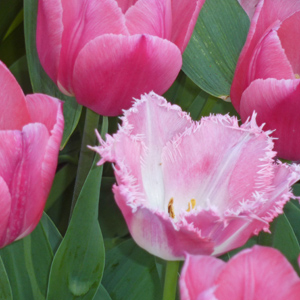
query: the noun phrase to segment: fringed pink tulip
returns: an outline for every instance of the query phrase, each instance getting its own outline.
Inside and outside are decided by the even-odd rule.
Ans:
[[[92,148],[101,155],[100,165],[107,161],[114,163],[115,175],[118,183],[112,187],[116,201],[123,214],[131,234],[137,244],[151,253],[167,260],[184,259],[184,253],[197,254],[219,255],[244,244],[250,236],[262,230],[268,231],[269,224],[282,210],[283,205],[293,196],[290,190],[291,185],[300,178],[300,166],[275,163],[272,159],[276,153],[272,151],[273,143],[268,133],[256,125],[255,116],[240,127],[236,118],[220,115],[203,118],[200,122],[193,122],[190,117],[177,106],[169,104],[166,100],[154,93],[142,96],[130,110],[125,111],[121,126],[116,134],[107,136],[105,142],[99,137],[101,146]]]
[[[253,248],[244,250],[235,256],[227,263],[217,258],[206,256],[193,256],[188,254],[180,276],[180,288],[181,300],[274,300],[300,300],[300,280],[295,271],[285,257],[276,249],[259,246],[254,246]]]
[[[281,158],[292,160],[300,160],[300,120],[299,116],[300,106],[300,31],[300,0],[260,0],[257,5],[255,13],[252,19],[248,36],[244,47],[239,58],[231,89],[231,99],[234,106],[240,114],[243,122],[251,115],[254,109],[257,113],[257,120],[258,124],[266,123],[266,129],[276,130],[272,136],[279,138],[275,143],[275,149]]]
[[[37,27],[37,49],[41,63],[47,73],[58,86],[63,93],[75,96],[79,103],[103,115],[113,116],[121,114],[123,109],[128,109],[132,104],[132,97],[138,97],[143,93],[153,90],[160,94],[164,93],[172,84],[181,68],[182,62],[181,55],[188,43],[201,8],[205,0],[182,0],[178,1],[162,0],[82,0],[78,1],[60,0],[39,0]]]
[[[0,130],[0,188],[1,194],[0,201],[1,205],[0,216],[0,248],[31,233],[41,218],[43,210],[56,170],[59,148],[62,136],[64,121],[62,113],[62,104],[59,100],[43,94],[24,95],[16,80],[4,64],[0,61],[0,99],[1,105]]]

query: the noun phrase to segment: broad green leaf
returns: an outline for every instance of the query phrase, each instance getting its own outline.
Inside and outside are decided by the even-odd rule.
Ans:
[[[299,196],[300,196],[300,184],[298,183],[297,183],[293,185],[293,191],[294,195]]]
[[[36,48],[36,22],[37,14],[38,0],[26,0],[24,3],[24,21],[25,41],[29,72],[31,80],[33,91],[47,94],[55,97],[64,101],[65,101],[64,108],[64,113],[65,125],[63,137],[61,144],[61,148],[64,148],[68,140],[75,129],[78,123],[81,114],[82,106],[77,103],[75,99],[64,95],[59,91],[57,87],[48,76],[45,72],[40,64]]]
[[[293,266],[296,271],[300,274],[299,266],[297,260],[299,256],[300,252],[300,248],[299,244],[292,227],[288,219],[284,213],[275,219],[272,223],[270,227],[271,234],[261,232],[258,237],[258,243],[261,245],[273,247],[279,250],[283,254],[284,254]]]
[[[100,285],[98,290],[95,296],[94,296],[93,300],[112,300],[110,296],[106,290],[102,285]]]
[[[23,1],[21,0],[1,0],[0,3],[0,42],[2,41],[8,30],[16,17],[22,8]]]
[[[62,240],[62,237],[58,230],[52,221],[44,211],[42,218],[41,219],[41,224],[47,237],[52,250],[52,253],[55,254]]]
[[[1,256],[0,258],[0,300],[13,300],[12,296],[12,292],[9,280],[6,272],[5,267],[2,261]]]
[[[112,249],[107,252],[106,261],[106,266],[103,278],[102,283],[110,295],[113,300],[138,300],[142,299],[145,300],[162,299],[162,289],[155,263],[155,258],[151,255],[136,245],[131,239]]]
[[[10,283],[13,295],[13,299],[24,300],[45,300],[47,289],[48,277],[53,256],[49,242],[40,222],[35,230],[29,235],[23,239],[13,243],[0,250],[0,255],[4,264]]]
[[[77,166],[72,164],[68,164],[64,166],[56,173],[50,193],[48,197],[47,202],[45,208],[46,211],[56,202],[61,195],[74,180],[76,176],[76,174]]]
[[[245,42],[249,26],[249,18],[236,0],[217,1],[215,0],[206,0],[202,8],[191,39],[183,55],[183,71],[202,89],[213,96],[225,99],[229,96],[230,88],[239,54]]]
[[[300,210],[298,206],[297,208],[298,200],[294,201],[290,200],[285,206],[284,211],[286,216],[292,227],[299,244],[300,244]]]
[[[51,269],[49,282],[47,299],[50,300],[65,299],[63,300],[74,299],[89,300],[93,298],[96,293],[101,280],[104,267],[104,245],[98,219],[98,208],[102,175],[102,167],[96,167],[97,156],[95,156],[94,162],[90,170],[82,188],[75,206],[71,220],[65,236],[58,249],[55,255]],[[107,126],[103,126],[102,137],[107,130]]]
[[[233,106],[230,102],[226,102],[222,100],[212,96],[202,90],[190,79],[181,71],[177,78],[171,87],[164,95],[164,96],[168,101],[178,105],[185,111],[189,112],[193,120],[199,120],[203,116],[209,116],[211,113],[216,114],[216,113],[225,114],[230,113],[230,115],[237,115],[237,114]]]
[[[112,192],[112,186],[115,182],[115,177],[103,177],[101,185],[101,192],[99,208],[99,220],[104,239],[105,238],[113,238],[122,237],[128,234],[129,232],[123,216],[115,201],[114,196]]]

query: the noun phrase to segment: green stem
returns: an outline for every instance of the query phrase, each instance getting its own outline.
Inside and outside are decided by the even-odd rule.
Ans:
[[[177,283],[178,279],[178,271],[180,262],[178,261],[167,261],[164,286],[163,296],[163,300],[174,300],[176,296]]]
[[[81,147],[79,159],[75,184],[69,220],[70,220],[75,206],[79,195],[87,176],[93,161],[95,153],[86,147],[89,145],[94,146],[96,143],[96,138],[95,131],[98,127],[99,120],[100,116],[94,112],[86,108],[86,112],[85,121],[83,135]]]

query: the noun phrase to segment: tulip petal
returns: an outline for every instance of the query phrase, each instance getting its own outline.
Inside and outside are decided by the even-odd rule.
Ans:
[[[17,129],[21,130],[23,126],[28,123],[30,119],[26,105],[25,97],[21,88],[14,77],[5,65],[0,61],[0,83],[1,81],[0,98],[1,111],[0,126],[1,130],[12,130]]]
[[[128,9],[135,4],[138,0],[116,0],[123,13],[124,15]]]
[[[257,5],[259,1],[260,0],[238,0],[240,4],[243,8],[249,17],[250,21],[251,20],[253,16]]]
[[[168,89],[175,79],[181,67],[182,61],[180,50],[173,43],[156,37],[145,35],[141,35],[127,36],[107,34],[93,40],[84,47],[79,54],[75,64],[73,76],[73,83],[75,95],[79,103],[86,106],[99,114],[113,116],[121,113],[121,108],[125,109],[130,107],[132,103],[132,97],[138,97],[143,93],[153,90],[159,94],[163,93]]]
[[[13,132],[15,137],[18,137],[14,143],[16,147],[13,148],[18,150],[10,156],[11,165],[10,172],[12,172],[11,179],[9,186],[12,197],[11,204],[11,213],[8,223],[9,231],[3,244],[7,244],[28,234],[34,229],[41,217],[46,199],[43,187],[41,172],[41,166],[43,162],[49,136],[48,129],[43,125],[37,123],[24,126],[22,132]],[[10,134],[12,137],[12,133],[5,131],[0,134]],[[7,149],[13,149],[10,143]],[[7,139],[6,144],[13,141]],[[4,153],[4,147],[1,147],[2,153]]]
[[[59,59],[60,55],[63,30],[64,28],[62,20],[63,15],[62,2],[61,0],[54,0],[50,1],[44,0],[39,0],[38,5],[37,25],[36,40],[37,50],[40,61],[43,67],[48,75],[55,83],[57,82],[58,70]]]
[[[113,189],[116,201],[125,219],[130,232],[137,244],[152,254],[160,257],[166,260],[173,260],[184,259],[185,253],[210,255],[213,251],[213,242],[204,237],[189,224],[174,229],[174,224],[166,213],[150,209],[142,205],[132,207],[132,195],[130,191],[130,187],[123,185],[117,186],[115,185]]]
[[[215,294],[217,299],[228,300],[253,299],[276,300],[289,299],[287,296],[292,285],[300,280],[292,267],[283,255],[277,250],[270,248],[255,246],[251,249],[245,250],[234,257],[227,263],[226,267],[222,269],[218,279],[216,281],[217,287]]]
[[[268,134],[264,133],[254,123],[252,128],[245,130],[239,127],[237,120],[226,116],[217,115],[202,119],[201,124],[189,129],[181,136],[169,143],[164,150],[162,163],[165,191],[165,200],[168,204],[169,199],[173,198],[175,214],[188,209],[189,202],[194,199],[196,204],[195,209],[204,209],[215,208],[217,213],[221,216],[227,209],[234,210],[240,206],[240,201],[247,201],[249,196],[254,192],[265,192],[272,181],[272,158],[275,154],[270,153],[273,144]],[[260,163],[265,160],[266,166]],[[247,185],[239,184],[247,181]]]
[[[215,281],[226,264],[221,260],[208,256],[195,256],[187,255],[184,265],[181,272],[180,281],[180,288],[181,300],[199,300],[206,299],[202,297],[197,297],[202,294],[202,295],[213,286],[215,285]],[[206,298],[209,299],[215,299],[213,298]]]
[[[172,34],[171,41],[177,45],[181,51],[183,53],[189,41],[192,34],[200,11],[205,1],[206,0],[182,0],[178,1],[172,1]]]
[[[76,1],[62,0],[63,12],[63,26],[64,28],[61,42],[62,46],[60,56],[58,80],[59,87],[62,88],[72,94],[72,85],[71,83],[74,65],[76,59],[78,54],[87,43],[99,36],[107,33],[128,35],[128,31],[125,25],[125,18],[115,0],[78,0]]]
[[[6,235],[8,219],[9,219],[11,207],[11,197],[8,186],[5,182],[1,176],[0,179],[0,195],[1,203],[0,218],[1,222],[0,231],[0,247],[1,249],[4,245],[2,241],[5,239]]]
[[[156,0],[152,1],[146,0],[139,0],[135,5],[130,7],[127,11],[125,16],[126,18],[126,25],[131,35],[138,34],[147,34],[170,40],[172,32],[172,15],[171,0]]]
[[[294,79],[294,72],[290,63],[286,56],[285,51],[281,46],[281,42],[275,30],[271,30],[261,41],[257,46],[254,51],[252,59],[249,66],[248,77],[248,82],[252,82],[256,79],[265,79],[269,78],[282,79]]]
[[[112,137],[108,136],[104,147],[98,150],[103,160],[115,162],[118,164],[116,171],[117,180],[119,173],[126,173],[125,182],[118,180],[119,184],[125,184],[130,177],[134,175],[135,185],[138,188],[136,192],[145,194],[149,200],[152,209],[160,209],[164,207],[160,200],[164,200],[164,193],[161,162],[161,157],[162,149],[169,140],[182,133],[188,127],[192,124],[191,118],[176,105],[170,105],[164,98],[159,96],[154,93],[148,95],[144,95],[138,103],[136,102],[130,110],[126,111],[122,118],[124,129],[120,132]],[[146,149],[156,149],[150,152]],[[123,151],[124,146],[128,151]],[[161,181],[157,179],[160,175]],[[156,119],[155,123],[152,122]]]
[[[64,119],[62,111],[62,102],[55,98],[46,95],[40,94],[35,94],[26,96],[27,106],[33,123],[37,122],[42,124],[46,126],[50,135],[44,156],[44,160],[42,164],[42,171],[43,187],[46,198],[50,190],[55,173],[56,168],[52,166],[56,166],[58,157],[59,147],[62,138],[64,126]]]
[[[293,68],[295,74],[300,74],[300,39],[297,37],[300,37],[300,12],[297,12],[290,17],[283,21],[278,31],[279,37],[286,54]]]
[[[239,58],[231,88],[230,97],[235,108],[240,112],[240,101],[243,93],[250,83],[247,76],[243,76],[248,72],[250,63],[256,46],[260,41],[268,32],[269,30],[273,29],[277,30],[280,26],[282,21],[283,21],[296,12],[300,10],[300,2],[297,0],[284,1],[286,0],[265,0],[259,2],[252,20],[247,39]]]
[[[281,139],[279,144],[275,139],[275,149],[278,153],[279,157],[291,160],[299,160],[299,150],[300,132],[299,128],[300,124],[299,114],[298,113],[300,109],[299,94],[300,90],[299,80],[281,80],[271,79],[261,80],[259,79],[252,82],[250,86],[245,91],[242,96],[240,114],[243,121],[252,113],[254,109],[257,113],[257,120],[258,124],[266,123],[265,129],[277,130],[272,135],[275,137]],[[282,116],[289,116],[287,118]]]

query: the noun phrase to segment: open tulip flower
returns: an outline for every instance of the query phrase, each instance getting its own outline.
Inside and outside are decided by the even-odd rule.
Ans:
[[[0,61],[0,100],[1,104],[0,121],[1,130],[0,147],[0,191],[1,195],[0,200],[1,205],[0,216],[0,248],[31,233],[41,218],[46,200],[48,196],[56,170],[59,148],[62,136],[64,123],[62,112],[62,104],[59,100],[43,94],[24,95],[16,80],[4,64]]]
[[[75,96],[79,103],[102,115],[113,116],[121,114],[122,109],[128,109],[132,103],[132,97],[138,97],[143,93],[153,90],[160,94],[164,93],[172,84],[179,72],[182,64],[182,59],[181,55],[188,43],[201,8],[205,0],[182,0],[178,1],[160,0],[153,1],[145,0],[82,0],[78,1],[60,0],[39,0],[37,28],[37,49],[42,66],[63,93]]]
[[[216,258],[202,255],[196,256],[187,255],[186,260],[181,273],[180,282],[181,300],[262,300],[281,300],[285,299],[292,300],[299,300],[300,296],[300,280],[295,271],[285,257],[276,249],[259,246],[254,246],[253,248],[244,250],[232,258],[228,263]]]
[[[282,208],[292,195],[290,188],[300,177],[300,167],[296,165],[288,165],[274,162],[273,158],[276,153],[272,151],[273,143],[269,136],[270,132],[265,132],[255,123],[255,115],[240,127],[235,117],[219,115],[202,118],[201,122],[193,122],[190,117],[177,106],[169,103],[163,98],[152,92],[145,95],[123,114],[122,125],[114,136],[107,135],[105,142],[99,137],[101,146],[92,148],[101,155],[100,165],[107,161],[114,163],[115,175],[118,183],[112,187],[116,201],[123,214],[131,234],[137,244],[151,253],[167,260],[184,259],[184,253],[197,254],[219,255],[244,244],[250,236],[262,230],[268,231],[270,221],[282,212]]]
[[[299,116],[300,106],[300,57],[299,53],[300,43],[300,1],[296,0],[285,1],[281,0],[260,0],[257,5],[251,24],[247,39],[238,61],[231,89],[231,101],[244,122],[252,113],[254,109],[257,113],[257,120],[258,124],[266,123],[266,129],[276,130],[272,135],[280,139],[275,141],[275,149],[281,158],[292,160],[300,160],[300,120]],[[257,0],[251,0],[246,4],[242,1],[246,9]]]

